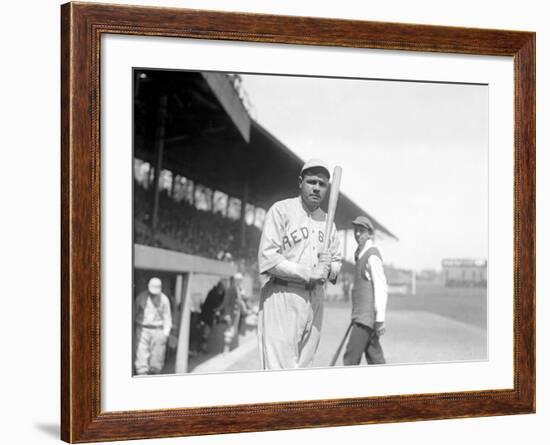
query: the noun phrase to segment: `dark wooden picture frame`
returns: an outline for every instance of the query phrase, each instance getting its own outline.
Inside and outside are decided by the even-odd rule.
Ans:
[[[343,20],[94,4],[68,3],[61,7],[61,172],[61,232],[62,236],[61,253],[61,437],[68,442],[85,442],[346,425],[434,419],[531,413],[535,412],[535,33],[525,32],[460,28]],[[101,296],[100,255],[100,64],[101,50],[100,39],[103,34],[119,34],[345,47],[506,56],[513,56],[515,109],[514,236],[514,389],[306,401],[123,412],[102,412],[100,400],[100,314]]]

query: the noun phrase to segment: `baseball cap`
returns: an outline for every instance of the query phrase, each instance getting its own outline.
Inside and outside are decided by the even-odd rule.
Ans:
[[[301,176],[302,175],[304,171],[309,169],[316,168],[321,168],[325,170],[329,178],[330,178],[330,171],[328,165],[323,161],[319,159],[314,158],[305,162],[300,172]]]
[[[148,290],[151,294],[156,295],[160,294],[162,289],[162,284],[160,279],[155,277],[154,277],[149,280],[148,285]]]
[[[370,220],[370,219],[365,216],[361,216],[356,217],[352,222],[352,225],[356,225],[364,227],[371,230],[374,230],[374,226]]]

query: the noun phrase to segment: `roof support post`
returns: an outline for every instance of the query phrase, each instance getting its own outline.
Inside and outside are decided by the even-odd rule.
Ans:
[[[189,273],[177,276],[183,278],[181,288],[181,302],[182,300],[179,325],[178,342],[176,357],[175,372],[178,373],[184,373],[188,371],[188,358],[189,348],[191,313],[191,297],[192,273]]]
[[[347,259],[347,250],[348,240],[349,230],[344,228],[343,235],[343,258],[345,262]]]
[[[230,211],[229,213],[230,208],[231,198],[228,194],[227,197],[225,213],[225,216],[228,217],[229,217]]]
[[[248,179],[246,176],[244,179],[242,199],[241,200],[241,208],[240,231],[240,247],[245,249],[246,245],[246,204],[248,200],[249,188]]]
[[[176,174],[175,172],[172,172],[171,180],[171,184],[170,195],[173,200],[175,198]]]
[[[155,139],[155,148],[156,156],[155,171],[153,189],[153,196],[151,224],[151,241],[154,240],[156,228],[158,220],[159,194],[159,181],[162,170],[163,154],[165,141],[167,106],[167,94],[160,95],[159,106],[157,114],[157,125]]]
[[[188,178],[186,178],[186,187],[189,187],[188,195],[189,199],[189,203],[194,207],[195,207],[195,181]]]

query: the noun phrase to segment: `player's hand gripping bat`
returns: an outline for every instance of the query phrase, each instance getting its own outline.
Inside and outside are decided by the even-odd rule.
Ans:
[[[339,195],[340,185],[342,174],[342,168],[339,166],[335,166],[332,177],[327,214],[327,218],[324,232],[325,236],[323,242],[321,252],[327,252],[332,229]]]

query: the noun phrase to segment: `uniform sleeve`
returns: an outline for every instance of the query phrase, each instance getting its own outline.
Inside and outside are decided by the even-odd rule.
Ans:
[[[141,323],[143,321],[142,319],[142,315],[144,314],[140,314],[140,307],[144,298],[144,290],[137,295],[137,296],[134,301],[133,309],[134,311],[133,315],[134,317],[134,323],[137,324]]]
[[[340,272],[342,264],[342,259],[343,255],[342,248],[336,225],[333,224],[329,246],[329,251],[331,254],[331,269],[329,279],[331,282],[335,282]]]
[[[371,255],[368,262],[373,282],[374,292],[374,302],[376,314],[376,322],[385,322],[385,317],[387,302],[387,294],[388,292],[386,278],[384,273],[382,261],[377,255]]]
[[[165,335],[165,336],[169,336],[172,328],[172,322],[170,302],[168,297],[164,294],[162,294],[162,298],[163,304],[162,306],[163,310],[163,331]]]
[[[303,265],[295,263],[285,259],[275,266],[271,268],[268,272],[272,275],[288,280],[293,281],[298,281],[309,282],[311,278],[311,272],[309,268]]]
[[[135,298],[133,302],[133,320],[134,324],[137,324],[139,322],[137,318],[138,316],[138,304],[140,296],[139,293]]]
[[[266,214],[258,251],[258,259],[259,273],[262,274],[267,272],[272,268],[280,263],[285,259],[282,253],[282,240],[284,228],[284,218],[279,208],[276,203],[270,208]]]

